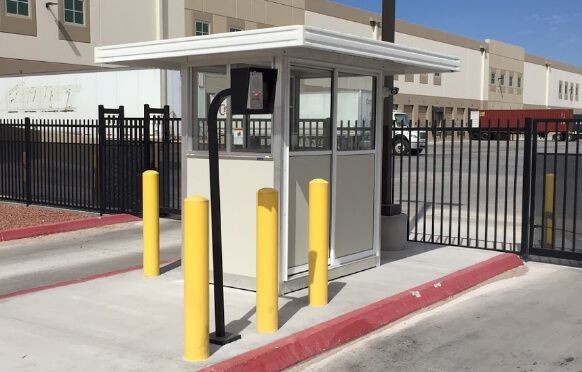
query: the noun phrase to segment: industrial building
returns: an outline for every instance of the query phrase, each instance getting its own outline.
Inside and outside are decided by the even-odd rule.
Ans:
[[[378,39],[381,33],[380,15],[321,0],[126,0],[122,2],[110,0],[60,0],[53,2],[26,0],[7,0],[0,3],[0,117],[9,118],[28,116],[35,118],[96,118],[98,103],[110,107],[124,105],[128,116],[141,116],[144,102],[155,108],[169,103],[173,116],[181,116],[180,81],[179,72],[160,69],[121,69],[94,63],[94,47],[160,39],[202,35],[287,25],[303,24]],[[572,108],[577,113],[582,113],[580,90],[582,83],[582,68],[528,54],[523,48],[494,40],[474,40],[402,21],[397,21],[395,43],[460,57],[462,72],[448,75],[432,74],[410,74],[395,76],[395,85],[401,89],[394,101],[396,110],[408,113],[414,121],[452,119],[466,122],[472,109],[513,108]]]

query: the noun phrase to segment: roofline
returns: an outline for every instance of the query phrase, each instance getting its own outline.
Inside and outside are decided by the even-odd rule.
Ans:
[[[564,71],[582,75],[582,67],[578,67],[573,65],[566,64],[558,61],[550,60],[545,58],[530,54],[526,53],[525,58],[525,62],[526,62],[543,66],[547,66],[548,65],[556,69],[562,70]]]
[[[298,25],[251,30],[233,33],[221,33],[202,36],[150,41],[128,44],[95,47],[95,63],[117,63],[141,61],[163,61],[172,58],[183,58],[245,52],[276,51],[297,48],[305,48],[353,56],[364,59],[385,61],[387,63],[395,63],[426,71],[451,72],[460,71],[460,60],[456,57],[353,35],[333,31],[310,26]]]

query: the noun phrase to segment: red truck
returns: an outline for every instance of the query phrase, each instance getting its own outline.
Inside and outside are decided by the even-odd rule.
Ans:
[[[487,110],[473,111],[470,113],[471,127],[471,138],[475,140],[504,139],[524,130],[526,118],[539,119],[557,119],[554,121],[540,122],[537,126],[537,133],[541,138],[550,135],[553,140],[563,140],[567,139],[572,131],[573,124],[566,121],[561,121],[558,119],[572,119],[574,115],[573,109],[525,109],[523,110]]]

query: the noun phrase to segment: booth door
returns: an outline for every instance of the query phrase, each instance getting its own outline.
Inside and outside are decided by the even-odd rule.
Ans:
[[[334,150],[333,195],[333,243],[334,264],[340,264],[359,259],[374,252],[374,241],[376,166],[375,136],[376,128],[376,78],[367,75],[339,72],[337,77],[336,146]]]
[[[333,71],[292,66],[290,84],[289,196],[288,273],[293,274],[307,270],[308,246],[308,187],[311,179],[320,178],[330,181],[330,263],[340,264],[373,252],[374,240],[375,146],[375,79],[371,77],[341,73],[336,75],[335,84]],[[336,125],[331,124],[334,110],[337,116]]]
[[[289,165],[289,186],[288,269],[289,275],[307,270],[308,254],[308,194],[309,183],[312,179],[319,178],[327,180],[331,185],[332,163],[332,139],[331,132],[333,71],[292,66],[290,81],[290,100]]]

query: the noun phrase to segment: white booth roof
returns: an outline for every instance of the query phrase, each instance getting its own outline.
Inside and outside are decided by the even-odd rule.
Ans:
[[[388,74],[398,74],[459,71],[460,60],[456,57],[363,37],[351,35],[310,26],[298,25],[190,37],[160,40],[128,44],[105,46],[95,48],[95,63],[109,63],[119,65],[173,69],[179,69],[186,66],[198,66],[237,63],[258,59],[269,60],[274,56],[282,55],[345,65],[382,70]]]

